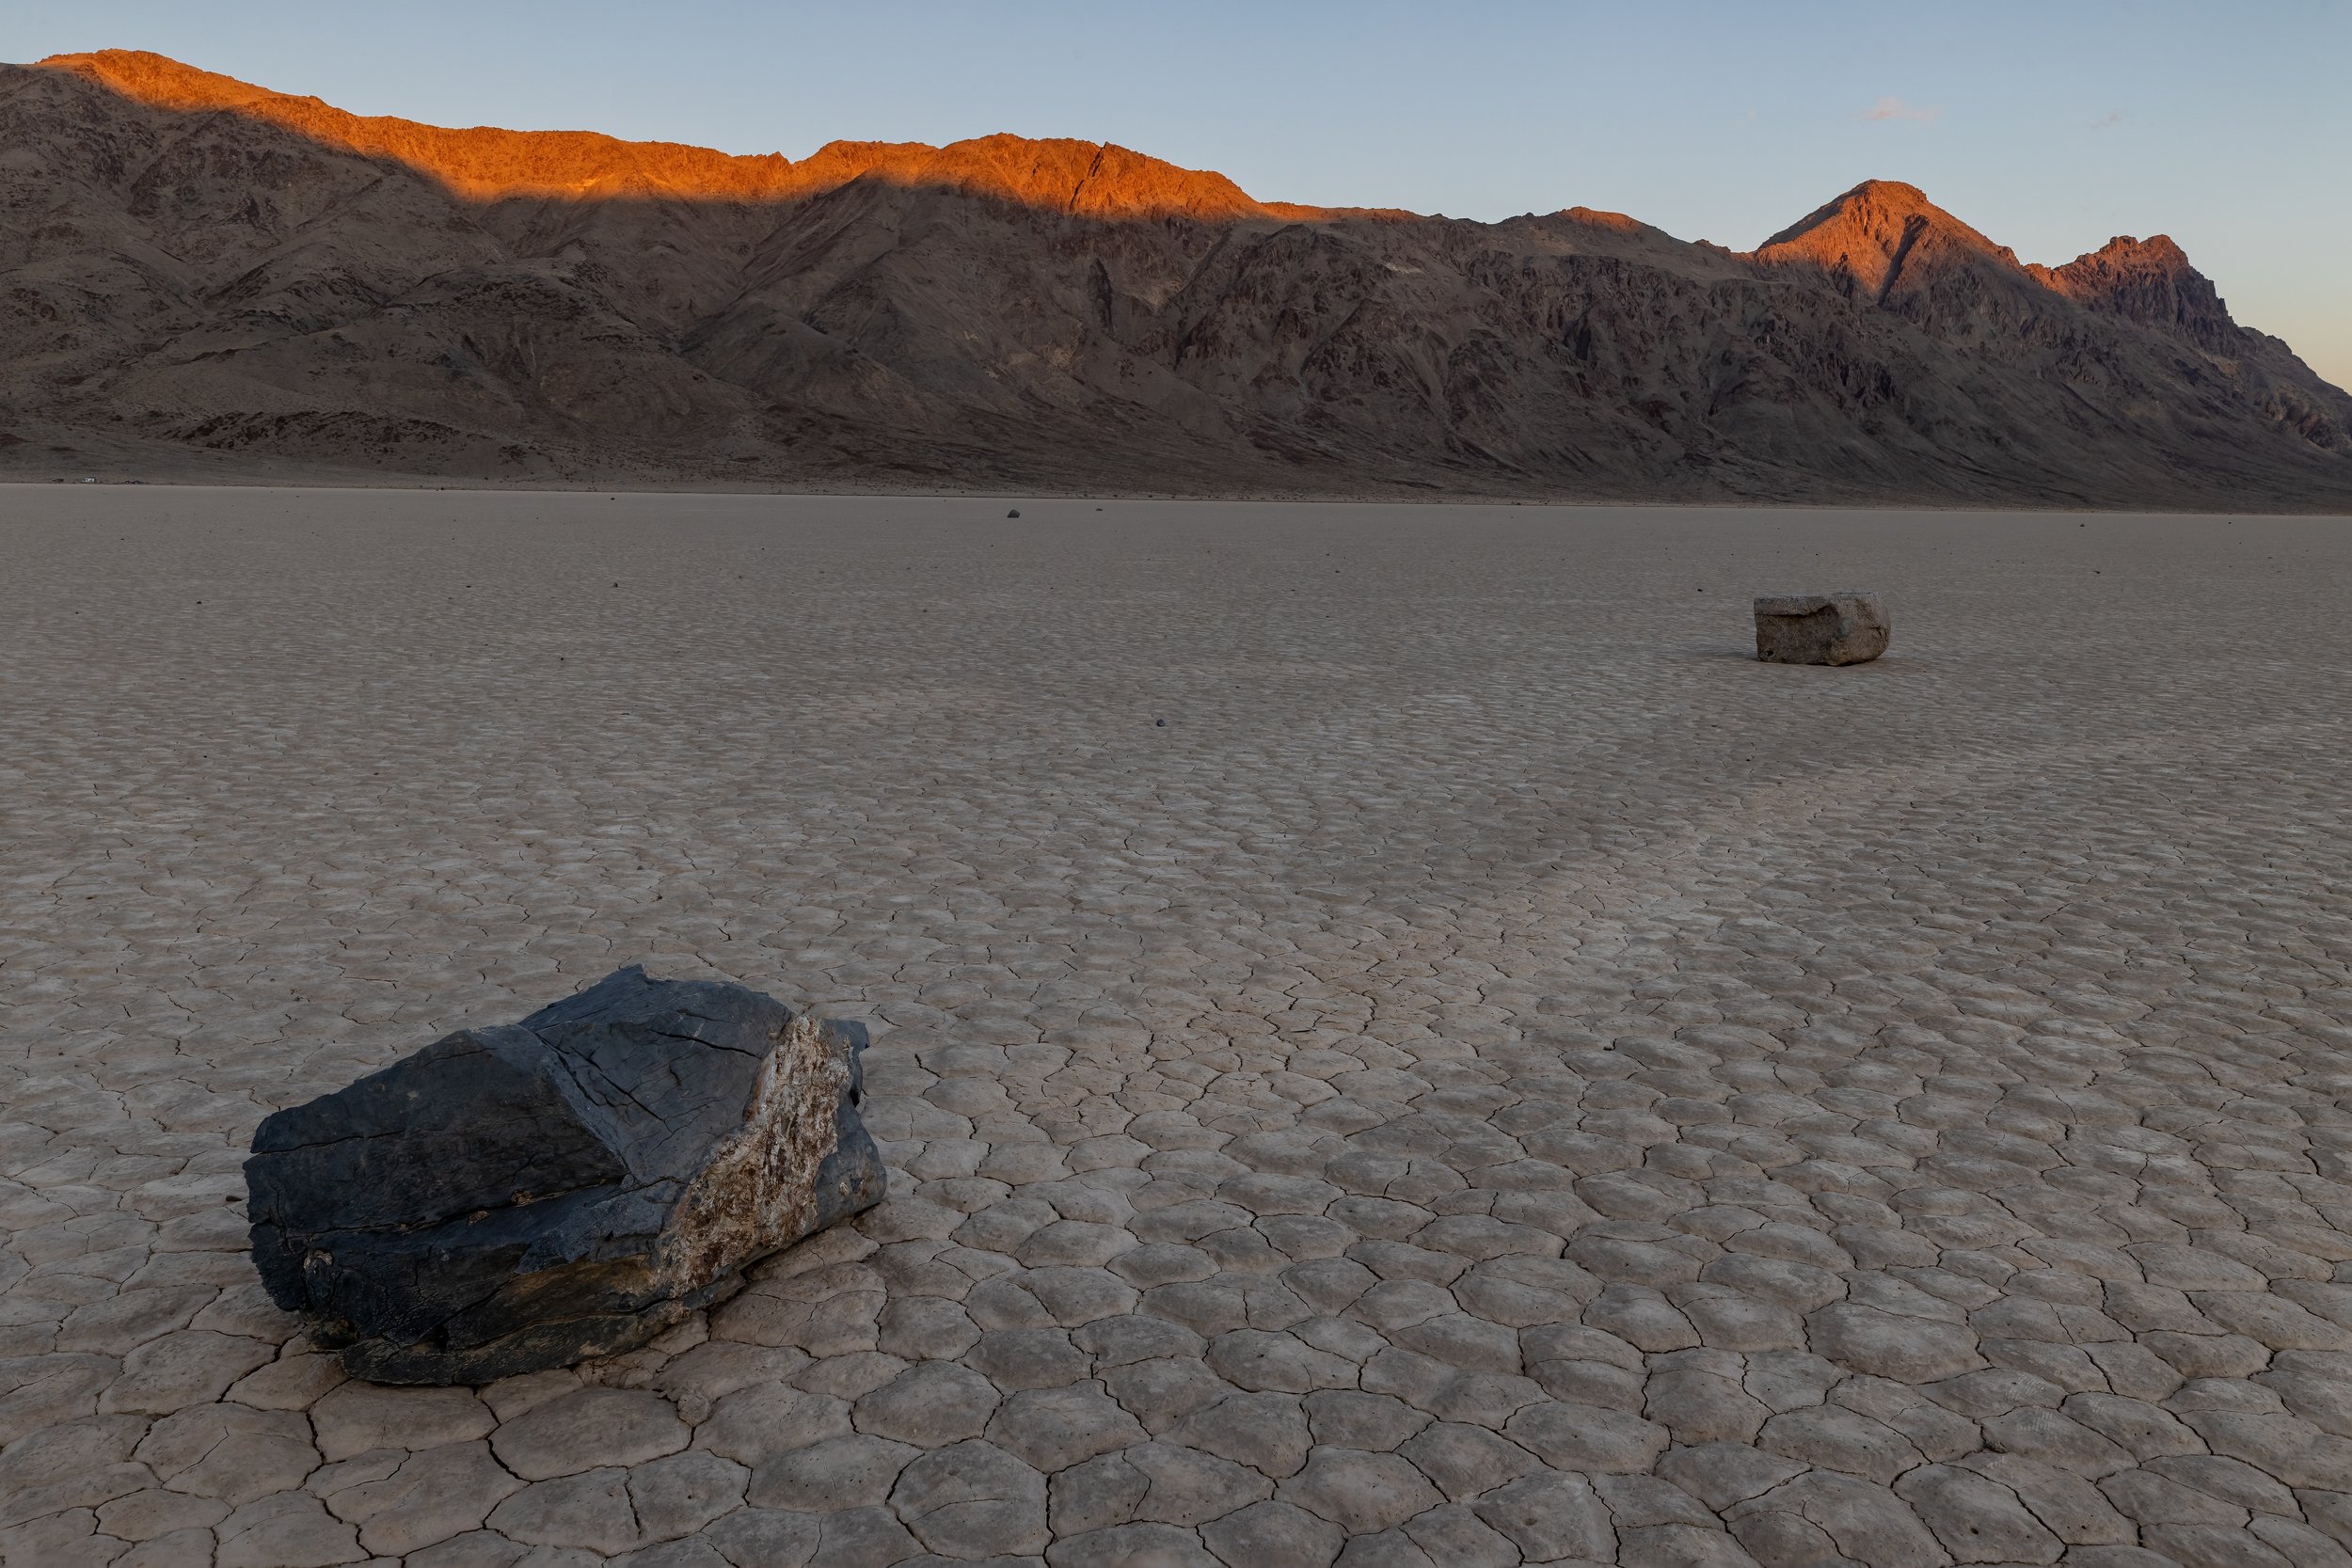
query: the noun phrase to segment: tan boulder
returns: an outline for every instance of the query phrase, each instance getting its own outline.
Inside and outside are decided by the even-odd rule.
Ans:
[[[1889,621],[1876,595],[1857,593],[1761,596],[1755,600],[1757,657],[1765,661],[1833,665],[1860,663],[1880,657],[1889,644]]]

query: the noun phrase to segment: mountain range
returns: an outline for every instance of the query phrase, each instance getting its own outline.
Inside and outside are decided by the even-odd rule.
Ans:
[[[1745,253],[1677,239],[1628,216],[1576,208],[1495,223],[1255,200],[1224,176],[1184,169],[1112,145],[998,135],[952,144],[836,142],[800,161],[577,134],[448,129],[352,114],[141,53],[108,51],[0,68],[0,472],[1081,491],[2352,510],[2352,402],[2275,339],[2243,326],[2169,238],[2122,239],[2060,267],[2031,265],[1899,182],[1866,182]]]

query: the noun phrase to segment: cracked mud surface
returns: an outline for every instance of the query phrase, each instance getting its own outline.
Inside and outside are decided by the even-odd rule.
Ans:
[[[707,1568],[1000,1559],[1086,1564],[2082,1564],[2084,1568],[2352,1563],[2352,788],[2344,772],[2352,537],[2341,521],[1181,504],[1001,501],[26,489],[0,512],[0,1553],[13,1564]],[[868,1118],[892,1165],[893,1201],[759,1267],[748,1291],[627,1358],[477,1388],[385,1389],[347,1381],[265,1302],[245,1254],[240,1158],[254,1123],[463,1024],[508,1021],[636,958],[667,974],[723,974],[873,1027]],[[1886,595],[1891,653],[1847,671],[1754,663],[1751,594],[1857,587]]]

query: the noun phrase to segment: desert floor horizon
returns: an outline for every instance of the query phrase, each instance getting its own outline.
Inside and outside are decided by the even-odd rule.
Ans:
[[[527,499],[574,497],[652,501],[697,499],[811,503],[972,503],[977,506],[1166,507],[1410,511],[1442,515],[1451,512],[1518,511],[1556,515],[1564,521],[1622,514],[1679,513],[1804,516],[1896,517],[1915,514],[1926,516],[2076,520],[2101,517],[2122,522],[2149,518],[2230,523],[2240,517],[2339,521],[2352,527],[2352,513],[2309,508],[2129,507],[2095,505],[2023,508],[1987,505],[1904,508],[1859,500],[1844,502],[1535,499],[1484,495],[1418,497],[1394,495],[1207,493],[1030,488],[854,486],[778,487],[755,482],[704,482],[691,479],[600,484],[575,479],[468,482],[438,475],[400,476],[326,469],[307,472],[298,467],[281,477],[240,471],[215,477],[102,477],[78,471],[46,477],[0,477],[0,494],[32,504],[36,497],[69,486],[78,490],[121,487],[163,491],[403,497],[439,494]],[[1002,511],[974,513],[974,523],[1004,518]]]

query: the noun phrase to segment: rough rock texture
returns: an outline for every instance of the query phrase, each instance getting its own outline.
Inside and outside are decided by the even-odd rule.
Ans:
[[[883,1197],[881,1158],[859,1116],[864,1024],[821,1024],[740,985],[652,980],[634,965],[513,1025],[459,1031],[345,1088],[270,1116],[256,1132],[248,1163],[254,1260],[273,1302],[304,1316],[350,1373],[391,1383],[480,1382],[628,1351],[739,1286],[741,1267]]]
[[[1226,179],[1092,142],[992,136],[948,146],[836,142],[798,162],[570,133],[454,131],[344,112],[136,53],[109,51],[0,71],[0,470],[41,476],[398,472],[468,481],[567,480],[1378,495],[1445,493],[1707,500],[1742,498],[2328,510],[2352,506],[2352,402],[2273,339],[2240,326],[2169,240],[2122,241],[2057,269],[2030,266],[1901,183],[1867,182],[1745,255],[1582,207],[1490,224],[1258,201]]]
[[[1844,666],[1875,659],[1886,651],[1891,627],[1883,607],[1874,594],[1840,593],[1829,594],[1762,596],[1755,601],[1757,658],[1765,661]]]

